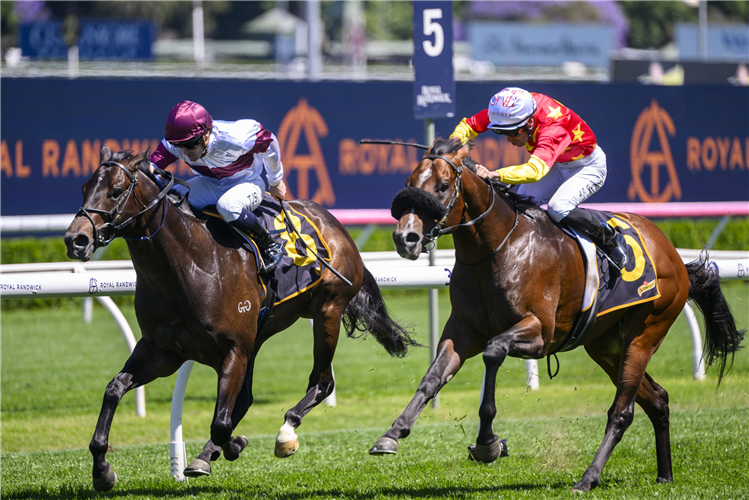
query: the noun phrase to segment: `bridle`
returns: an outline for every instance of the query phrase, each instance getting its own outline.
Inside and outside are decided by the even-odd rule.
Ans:
[[[155,199],[147,205],[135,194],[136,201],[143,207],[141,211],[120,223],[123,214],[124,208],[138,183],[139,173],[138,169],[133,175],[123,164],[111,160],[102,162],[99,166],[115,166],[120,168],[130,181],[130,185],[120,197],[120,201],[110,212],[92,208],[81,207],[75,217],[85,216],[92,225],[94,250],[98,248],[107,246],[116,236],[116,232],[130,224],[163,200],[175,182],[173,174],[167,171],[155,168],[154,171],[168,180],[167,185],[163,187]],[[149,240],[157,234],[165,222],[166,218],[168,202],[165,206],[163,219],[158,229],[152,235],[126,239]],[[105,223],[98,229],[90,214],[99,215]]]
[[[455,173],[455,177],[451,196],[446,208],[445,214],[441,218],[428,234],[423,235],[422,244],[423,252],[427,252],[430,248],[434,246],[438,237],[442,235],[451,233],[461,227],[467,227],[477,223],[487,216],[494,206],[495,200],[494,190],[491,188],[492,198],[490,205],[482,214],[468,222],[464,222],[445,228],[444,226],[459,196],[463,196],[463,184],[462,179],[463,165],[461,163],[456,166],[451,160],[444,156],[435,154],[426,155],[422,158],[433,160],[440,159],[446,162],[452,169]],[[463,220],[466,210],[466,205],[464,202],[463,212],[460,219]]]
[[[485,180],[489,186],[492,197],[489,207],[480,215],[470,221],[461,223],[445,228],[444,225],[454,206],[460,193],[464,198],[462,176],[463,167],[462,163],[456,166],[452,161],[441,155],[431,154],[433,155],[425,155],[423,158],[434,160],[441,159],[447,163],[452,168],[455,173],[453,192],[446,208],[446,212],[431,231],[427,234],[423,235],[422,242],[422,252],[426,253],[430,248],[435,248],[437,238],[442,235],[451,233],[461,227],[467,227],[476,224],[487,216],[494,206],[496,196],[494,188],[488,180]],[[514,231],[518,224],[518,210],[516,202],[514,212],[515,216],[513,226],[499,245],[494,249],[492,253],[475,263],[469,263],[458,261],[469,266],[479,265],[498,253],[508,240],[510,236]],[[464,203],[463,212],[460,219],[463,220],[468,205]]]

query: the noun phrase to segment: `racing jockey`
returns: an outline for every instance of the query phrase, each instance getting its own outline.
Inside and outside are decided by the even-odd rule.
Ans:
[[[282,260],[283,246],[275,241],[253,213],[261,202],[266,186],[271,194],[281,199],[286,195],[279,144],[275,135],[266,129],[257,120],[243,119],[236,121],[214,121],[204,107],[192,101],[182,101],[173,107],[168,116],[165,127],[165,137],[149,159],[152,164],[163,170],[178,159],[182,159],[197,175],[190,180],[189,204],[200,210],[215,203],[219,215],[232,226],[252,236],[260,251],[264,273],[272,272]]]
[[[603,186],[607,173],[606,157],[590,127],[575,112],[548,96],[509,86],[493,96],[487,108],[469,118],[463,118],[449,138],[458,137],[464,144],[488,129],[507,138],[508,142],[517,147],[525,147],[531,154],[528,162],[491,171],[479,164],[476,173],[482,178],[496,178],[504,184],[520,185],[517,189],[518,194],[529,196],[549,205],[547,211],[553,221],[566,224],[587,234],[605,252],[620,271],[625,268],[627,260],[627,246],[622,234],[609,225],[578,206]]]

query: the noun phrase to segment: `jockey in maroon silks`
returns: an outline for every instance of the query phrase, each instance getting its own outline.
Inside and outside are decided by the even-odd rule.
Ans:
[[[258,245],[263,262],[264,272],[271,272],[280,262],[283,255],[283,246],[275,241],[253,213],[262,200],[265,189],[282,200],[286,194],[279,143],[274,135],[255,120],[245,119],[232,122],[213,120],[203,106],[191,101],[182,101],[171,110],[165,125],[165,138],[150,157],[151,163],[163,170],[178,159],[182,159],[197,175],[189,180],[190,191],[188,200],[191,206],[200,209],[215,204],[221,217],[234,227],[251,235]]]
[[[532,154],[528,162],[491,171],[478,164],[477,173],[481,178],[497,178],[505,184],[520,185],[517,189],[518,194],[530,196],[548,205],[547,213],[556,222],[561,222],[585,233],[602,248],[620,270],[624,269],[627,259],[627,247],[623,236],[612,227],[578,206],[604,185],[607,172],[606,157],[590,127],[573,111],[546,95],[528,92],[520,88],[508,87],[491,97],[488,108],[460,122],[450,137],[458,137],[465,143],[488,129],[505,136],[510,143],[517,147],[524,147]]]

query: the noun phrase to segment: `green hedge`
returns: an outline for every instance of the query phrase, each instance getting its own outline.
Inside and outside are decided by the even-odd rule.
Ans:
[[[43,262],[57,262],[68,261],[65,246],[61,236],[37,238],[0,238],[0,264]],[[712,232],[720,222],[720,218],[707,218],[699,219],[682,218],[657,220],[655,222],[677,248],[702,248],[708,241]],[[749,250],[749,216],[730,219],[713,246],[717,250]],[[54,306],[59,307],[80,307],[81,298],[60,298],[58,299],[40,299],[2,300],[2,309],[33,308]],[[381,227],[374,232],[363,246],[362,251],[394,251],[395,247],[392,238],[392,227]],[[118,238],[102,251],[101,260],[121,260],[130,258],[125,241]],[[453,248],[452,238],[448,235],[438,239],[438,248]],[[114,298],[118,305],[132,304],[133,298],[129,296]],[[351,235],[355,240],[363,228],[350,228]],[[416,290],[401,293],[423,293]],[[402,292],[390,291],[389,294]]]

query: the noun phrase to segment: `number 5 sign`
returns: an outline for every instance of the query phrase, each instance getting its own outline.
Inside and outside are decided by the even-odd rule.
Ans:
[[[423,119],[453,117],[455,113],[455,87],[452,60],[453,53],[452,16],[452,2],[444,1],[414,1],[413,5],[414,11],[414,56],[413,61],[415,72],[414,97],[414,114],[416,119]]]

